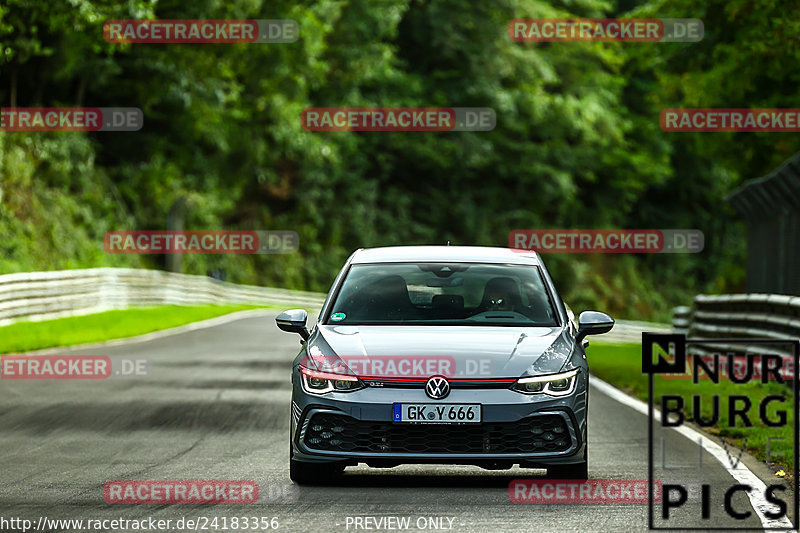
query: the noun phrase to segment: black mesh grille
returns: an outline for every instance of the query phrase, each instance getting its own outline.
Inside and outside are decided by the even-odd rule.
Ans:
[[[348,416],[328,413],[316,413],[310,420],[303,440],[308,448],[317,450],[372,453],[430,453],[499,454],[555,452],[568,450],[572,444],[567,426],[563,418],[557,415],[540,415],[527,418],[519,422],[505,423],[490,423],[462,425],[438,424],[398,424],[386,422],[360,421]]]

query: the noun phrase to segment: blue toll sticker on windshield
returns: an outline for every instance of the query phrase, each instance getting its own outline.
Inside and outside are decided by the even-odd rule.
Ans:
[[[330,318],[333,321],[339,321],[344,320],[346,316],[345,313],[337,312],[338,313],[333,313]]]

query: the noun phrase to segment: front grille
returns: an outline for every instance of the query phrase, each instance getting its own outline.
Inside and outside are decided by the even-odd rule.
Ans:
[[[345,415],[326,413],[317,413],[312,416],[305,433],[304,442],[307,447],[314,450],[371,453],[392,453],[497,454],[559,452],[568,450],[572,443],[564,418],[558,415],[540,415],[529,417],[518,422],[459,425],[441,424],[400,424],[385,422],[361,421]]]
[[[457,379],[447,379],[452,389],[467,389],[471,388],[490,389],[507,389],[516,382],[519,378],[467,379]],[[392,388],[419,389],[424,389],[429,378],[425,378],[417,380],[412,378],[399,378],[395,379],[382,377],[378,378],[362,377],[362,379],[369,387]]]

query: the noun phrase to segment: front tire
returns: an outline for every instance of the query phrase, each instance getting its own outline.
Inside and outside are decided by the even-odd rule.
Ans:
[[[294,460],[293,455],[293,447],[290,441],[290,479],[295,483],[299,485],[323,485],[331,482],[337,480],[344,470],[344,465],[333,463],[307,463]]]
[[[584,480],[588,479],[588,462],[584,461],[576,464],[554,466],[547,468],[548,477],[554,479]]]
[[[314,463],[306,463],[290,459],[290,479],[295,483],[301,485],[324,485],[336,481],[340,477],[344,470],[344,466],[336,464]]]
[[[563,465],[554,465],[547,468],[547,476],[552,479],[562,479],[579,480],[583,481],[588,479],[588,444],[585,439],[584,454],[583,461],[579,463]]]

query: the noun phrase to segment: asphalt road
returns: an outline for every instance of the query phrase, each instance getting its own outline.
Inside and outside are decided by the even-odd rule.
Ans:
[[[647,531],[647,504],[622,503],[590,504],[535,504],[510,502],[508,487],[513,479],[543,476],[544,470],[487,471],[476,467],[407,466],[384,470],[348,468],[341,484],[327,487],[297,487],[288,479],[289,364],[299,347],[299,337],[278,331],[271,313],[214,327],[144,342],[53,353],[109,355],[117,363],[122,359],[147,359],[149,366],[147,376],[129,379],[115,377],[99,380],[0,380],[0,530],[21,531],[2,519],[80,519],[148,518],[173,520],[169,531],[184,531],[173,525],[181,518],[214,517],[277,517],[278,531],[376,531],[355,527],[354,517],[409,517],[412,530],[418,525],[436,525],[448,531]],[[590,477],[597,479],[647,479],[647,418],[594,389],[590,400]],[[734,522],[723,514],[721,488],[735,482],[716,460],[704,452],[702,466],[697,468],[698,446],[672,430],[663,433],[669,464],[685,466],[665,473],[690,487],[692,501],[674,515],[684,527],[761,527],[757,518]],[[249,505],[108,505],[103,498],[103,485],[110,480],[190,480],[194,479],[254,480],[260,485],[259,501]],[[711,519],[700,521],[699,484],[712,484]],[[738,510],[753,510],[742,493],[733,499]],[[62,526],[43,527],[39,531],[98,531]]]

